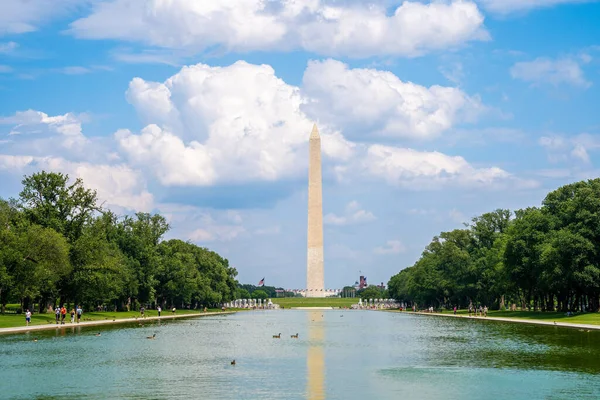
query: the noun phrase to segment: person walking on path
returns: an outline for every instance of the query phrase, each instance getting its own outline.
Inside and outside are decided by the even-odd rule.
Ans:
[[[158,315],[160,318],[161,314],[162,308],[159,306],[157,308]]]
[[[486,305],[483,310],[484,314],[484,317],[487,317],[488,309]]]
[[[456,315],[457,311],[457,307],[455,306],[454,305],[454,309],[453,312],[454,310],[454,315]]]
[[[29,326],[31,321],[31,313],[29,309],[27,309],[25,314],[26,322],[26,326]]]
[[[63,305],[61,308],[60,312],[61,314],[61,324],[65,324],[65,319],[67,312],[66,307]]]
[[[73,309],[70,311],[71,323],[74,323],[75,315],[75,309]]]
[[[79,306],[77,306],[76,315],[77,313],[77,323],[79,323],[82,315],[82,308]]]
[[[55,314],[56,324],[59,324],[60,316],[60,308],[57,306],[55,309]]]
[[[142,318],[145,318],[144,311],[145,313],[145,309],[142,305],[142,307],[140,307],[140,313]]]

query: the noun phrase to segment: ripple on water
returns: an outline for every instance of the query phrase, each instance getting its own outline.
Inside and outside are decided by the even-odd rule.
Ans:
[[[288,399],[320,398],[335,399],[480,399],[484,392],[486,398],[537,399],[577,399],[600,398],[599,378],[600,368],[600,335],[572,330],[458,319],[449,319],[363,311],[286,311],[250,312],[227,316],[106,327],[66,329],[34,333],[39,340],[33,343],[31,335],[0,336],[0,365],[3,381],[11,384],[2,390],[2,398],[153,399],[178,398],[254,399],[280,397]],[[272,335],[282,333],[281,339],[273,339]],[[291,339],[289,335],[297,333],[300,339]],[[147,340],[154,332],[157,339]]]

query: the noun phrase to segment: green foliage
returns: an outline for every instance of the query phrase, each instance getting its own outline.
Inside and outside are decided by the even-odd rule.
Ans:
[[[268,298],[268,296],[266,292],[262,290],[256,290],[252,293],[251,298],[256,299],[260,299],[264,300]]]
[[[271,286],[257,286],[249,284],[241,284],[238,288],[248,291],[249,297],[237,297],[242,299],[249,298],[255,298],[251,296],[255,290],[260,290],[267,294],[267,298],[271,298],[278,297],[276,290],[285,290],[282,288],[278,288]],[[293,297],[295,296],[290,296],[286,295],[285,297]]]
[[[24,178],[20,198],[8,202],[0,199],[0,302],[3,308],[10,301],[17,301],[24,307],[30,307],[31,301],[39,301],[38,310],[45,310],[48,305],[63,304],[81,304],[89,309],[101,305],[107,306],[111,309],[135,308],[145,304],[175,305],[182,308],[211,306],[234,298],[238,287],[237,271],[229,266],[228,261],[210,250],[178,240],[162,241],[169,228],[165,218],[157,214],[139,213],[121,218],[97,205],[96,193],[84,187],[83,181],[78,179],[71,183],[67,174],[40,172]]]
[[[23,188],[20,194],[19,203],[27,219],[32,223],[51,228],[65,236],[69,240],[74,240],[80,236],[84,226],[89,220],[94,212],[98,210],[96,192],[85,188],[80,178],[70,185],[68,175],[57,173],[48,173],[43,171],[26,177],[22,180]]]
[[[82,302],[86,304],[101,303],[106,302],[112,305],[125,290],[128,282],[132,281],[133,277],[125,258],[116,243],[109,241],[104,233],[107,228],[103,219],[97,219],[85,228],[83,234],[74,242],[71,254],[73,269],[70,285],[70,291],[76,303]]]
[[[23,258],[18,260],[13,271],[13,281],[21,299],[28,297],[34,298],[41,294],[57,294],[57,283],[71,272],[69,257],[69,246],[65,238],[57,232],[50,228],[46,228],[32,224],[18,232],[19,238],[17,249]]]
[[[499,210],[474,218],[467,229],[441,233],[439,237],[435,237],[414,266],[405,269],[390,279],[389,284],[390,295],[399,300],[424,306],[466,307],[479,304],[503,308],[509,304],[516,304],[520,307],[544,310],[600,310],[600,196],[600,178],[564,186],[548,194],[539,209],[534,207],[516,211],[512,220],[509,210]]]
[[[378,299],[383,298],[383,290],[382,290],[376,286],[371,285],[367,287],[359,292],[359,295],[361,299]]]

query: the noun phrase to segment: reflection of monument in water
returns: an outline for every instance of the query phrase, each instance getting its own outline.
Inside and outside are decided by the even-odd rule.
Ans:
[[[309,168],[308,191],[308,219],[307,242],[307,284],[306,297],[325,297],[324,274],[323,228],[322,195],[321,143],[320,136],[316,124],[315,124],[311,133],[309,141]]]
[[[325,398],[325,360],[323,343],[325,339],[324,319],[321,311],[308,311],[308,339],[310,344],[307,353],[307,399],[312,399],[316,400]]]

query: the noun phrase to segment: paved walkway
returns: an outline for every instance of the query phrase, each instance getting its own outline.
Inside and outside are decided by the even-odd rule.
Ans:
[[[539,325],[553,326],[593,330],[600,330],[600,325],[582,324],[575,323],[555,322],[524,319],[519,319],[499,317],[479,317],[473,316],[471,317],[459,314],[455,316],[451,311],[448,313],[442,313],[408,312],[406,313],[430,316],[452,317],[455,318],[471,319],[491,321],[498,321],[515,323],[519,323]]]
[[[133,318],[129,318],[110,320],[106,320],[86,321],[78,323],[66,323],[62,325],[51,324],[15,327],[7,328],[0,328],[0,334],[5,334],[29,332],[36,331],[58,329],[93,326],[106,325],[135,322],[159,320],[170,320],[182,318],[201,317],[206,316],[225,315],[237,313],[234,311],[223,311],[219,312],[212,312],[202,313],[186,314],[166,315],[159,317]]]

